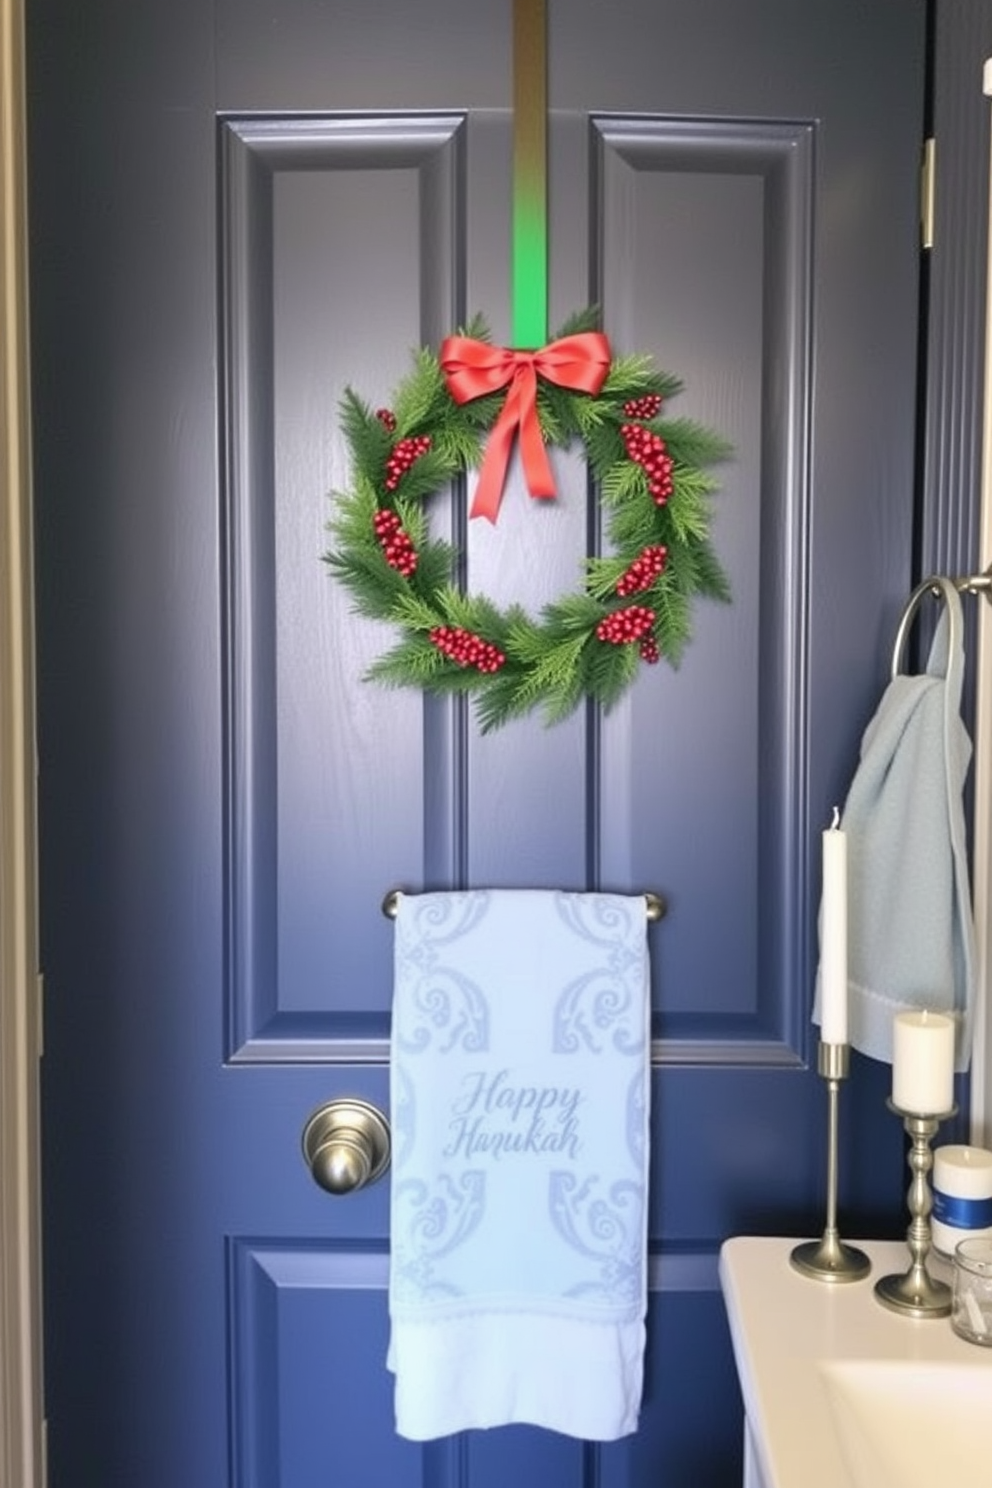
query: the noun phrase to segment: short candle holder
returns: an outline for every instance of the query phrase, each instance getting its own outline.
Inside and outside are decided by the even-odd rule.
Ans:
[[[874,1289],[878,1301],[892,1310],[919,1319],[948,1317],[951,1313],[952,1295],[948,1285],[931,1277],[926,1268],[926,1258],[931,1248],[930,1214],[932,1209],[932,1194],[928,1179],[933,1162],[931,1144],[941,1122],[955,1115],[957,1106],[938,1114],[912,1113],[897,1107],[890,1098],[887,1103],[890,1110],[902,1118],[905,1131],[912,1141],[907,1161],[913,1175],[907,1197],[911,1221],[906,1235],[912,1261],[909,1271],[901,1275],[893,1274],[880,1279]]]
[[[859,1280],[870,1273],[870,1261],[863,1252],[841,1241],[836,1223],[838,1143],[838,1102],[840,1081],[848,1076],[849,1064],[849,1045],[820,1042],[818,1053],[818,1072],[827,1081],[828,1101],[828,1145],[826,1225],[821,1241],[806,1242],[795,1247],[790,1256],[792,1266],[806,1277],[828,1282],[847,1282]]]

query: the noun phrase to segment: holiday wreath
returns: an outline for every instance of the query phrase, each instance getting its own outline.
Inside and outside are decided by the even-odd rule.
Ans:
[[[729,599],[729,585],[709,540],[710,498],[717,484],[706,468],[728,455],[728,445],[714,432],[690,420],[662,417],[663,406],[683,385],[643,355],[613,357],[591,311],[575,317],[540,352],[514,352],[495,347],[481,318],[443,343],[439,356],[424,347],[415,354],[413,373],[395,391],[391,408],[371,409],[348,387],[340,413],[353,462],[352,489],[334,494],[333,547],[324,557],[364,615],[390,623],[401,632],[397,644],[371,666],[368,678],[434,693],[470,693],[484,733],[538,707],[549,724],[562,720],[587,697],[609,708],[631,684],[641,662],[678,664],[689,635],[692,596]],[[472,515],[495,519],[510,451],[516,437],[531,495],[555,495],[546,447],[582,442],[605,514],[606,553],[587,559],[583,585],[532,616],[517,604],[503,611],[483,595],[466,592],[458,583],[459,550],[428,533],[426,498],[481,463]]]

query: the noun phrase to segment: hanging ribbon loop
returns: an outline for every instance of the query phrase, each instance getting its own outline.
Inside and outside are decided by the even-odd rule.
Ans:
[[[538,377],[562,387],[595,395],[601,390],[610,369],[611,353],[608,340],[601,332],[584,332],[561,338],[534,352],[495,347],[486,341],[456,336],[446,338],[441,347],[439,360],[451,397],[460,405],[510,385],[506,401],[488,440],[470,515],[496,520],[515,434],[519,431],[521,460],[528,489],[532,497],[547,498],[557,494],[536,408]]]

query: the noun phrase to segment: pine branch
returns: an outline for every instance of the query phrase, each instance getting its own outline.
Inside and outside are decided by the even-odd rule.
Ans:
[[[686,543],[705,538],[709,527],[710,515],[708,498],[714,488],[712,481],[702,473],[678,468],[674,475],[674,489],[666,507],[667,514],[679,542]]]
[[[601,493],[604,503],[611,507],[620,508],[630,501],[637,499],[650,500],[646,475],[642,467],[628,459],[609,466],[601,480]]]
[[[442,610],[446,623],[457,626],[484,637],[502,649],[508,628],[505,620],[496,606],[483,595],[466,594],[450,585],[439,593],[439,606]]]
[[[636,675],[640,660],[638,647],[634,644],[620,645],[601,645],[589,651],[583,679],[585,691],[608,710],[613,706]]]
[[[602,391],[603,396],[610,397],[620,404],[631,398],[654,392],[665,398],[670,398],[682,390],[682,383],[678,378],[657,369],[653,360],[649,355],[639,354],[614,358]]]
[[[491,331],[485,317],[476,312],[470,319],[466,326],[458,330],[457,334],[466,338],[479,340],[491,343],[492,339]]]
[[[466,422],[481,431],[488,431],[496,421],[505,403],[505,391],[481,397],[459,407],[460,415]]]
[[[392,437],[382,421],[377,418],[366,404],[348,386],[342,396],[340,407],[341,422],[356,468],[363,470],[377,469],[383,465],[388,454]]]
[[[521,700],[526,699],[528,708],[546,695],[559,694],[569,689],[573,681],[583,649],[588,643],[588,635],[578,635],[552,644],[546,648],[540,659],[534,661],[518,685],[518,692]]]
[[[412,588],[425,599],[431,599],[438,592],[450,586],[458,555],[454,547],[441,539],[435,539],[418,547],[418,566],[412,582]]]
[[[475,701],[475,715],[481,734],[488,734],[502,727],[513,718],[522,716],[530,710],[530,704],[521,704],[518,695],[516,675],[504,671],[487,678],[478,691]]]
[[[435,437],[434,443],[437,455],[449,472],[445,479],[450,480],[455,473],[478,466],[481,462],[482,446],[479,430],[466,421],[459,421],[440,431]]]
[[[546,442],[562,447],[581,435],[582,427],[576,411],[580,404],[589,400],[588,395],[573,393],[555,384],[542,380],[538,384],[537,402],[539,418]]]
[[[426,632],[445,622],[445,617],[436,600],[436,592],[422,595],[407,590],[398,599],[392,610],[390,617],[394,622],[413,632]]]
[[[499,674],[487,679],[476,700],[476,715],[481,732],[485,734],[503,726],[513,718],[523,716],[540,705],[546,725],[559,722],[572,713],[582,700],[583,693],[575,677],[558,694],[536,699],[525,685],[526,680],[515,674]]]
[[[420,432],[433,423],[433,417],[438,407],[448,397],[440,367],[434,355],[428,349],[422,349],[414,354],[414,371],[394,396],[393,409],[397,422],[396,435],[405,437],[414,432]]]
[[[453,478],[459,468],[454,462],[450,461],[442,451],[432,448],[416,459],[400,478],[395,490],[393,500],[397,501],[401,498],[408,500],[429,498]]]
[[[601,330],[599,306],[592,305],[571,315],[553,335],[551,339],[556,340],[572,335]]]
[[[575,593],[561,598],[545,606],[542,612],[550,639],[570,637],[587,631],[594,627],[602,617],[602,607],[586,593]]]
[[[616,447],[620,448],[617,438],[612,406],[607,400],[592,396],[575,399],[573,410],[576,427],[576,434],[586,445],[587,458],[593,464],[593,459],[590,444],[608,433]]]
[[[368,553],[364,550],[353,549],[325,554],[325,560],[329,568],[351,593],[358,612],[371,618],[389,620],[408,592],[405,582],[399,574],[387,564],[381,552]]]
[[[467,692],[473,689],[473,674],[469,669],[457,667],[426,639],[407,637],[374,661],[365,674],[367,679],[395,687],[414,686],[437,692]]]
[[[731,456],[732,448],[728,442],[716,433],[690,420],[658,420],[653,426],[665,440],[669,453],[677,463],[687,466],[706,466],[722,462]]]
[[[700,544],[696,554],[696,585],[698,594],[726,603],[731,602],[732,594],[730,583],[709,541],[707,540]]]
[[[587,559],[587,572],[586,589],[590,596],[600,601],[616,598],[616,585],[628,566],[626,557],[609,556],[609,557]]]
[[[657,507],[647,496],[607,510],[606,543],[612,555],[622,557],[629,562],[647,546],[659,544],[669,546],[673,538],[665,507]]]
[[[546,639],[544,628],[538,625],[518,606],[508,613],[504,641],[504,647],[509,656],[524,665],[532,664],[540,659],[545,649]]]

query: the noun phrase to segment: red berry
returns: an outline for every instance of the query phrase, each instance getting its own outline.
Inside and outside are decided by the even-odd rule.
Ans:
[[[644,547],[621,576],[616,585],[617,594],[624,597],[648,588],[663,570],[667,560],[667,549],[665,545],[658,544]]]
[[[623,411],[628,417],[647,421],[656,417],[662,405],[662,398],[660,394],[653,393],[630,399],[623,406]]]
[[[647,475],[649,492],[657,505],[664,505],[673,490],[673,459],[668,455],[664,439],[641,424],[624,423],[619,428],[629,458],[642,467]]]
[[[448,658],[463,667],[473,667],[481,673],[488,674],[498,671],[505,663],[506,657],[498,648],[471,632],[461,627],[449,626],[438,626],[429,632],[430,641]]]
[[[386,462],[386,471],[385,486],[388,491],[394,491],[402,477],[415,461],[431,448],[431,438],[426,434],[402,439],[395,444]]]
[[[391,510],[381,509],[375,513],[373,520],[373,528],[379,540],[386,562],[404,577],[408,578],[415,572],[417,565],[417,554],[412,542],[407,533],[403,530],[398,515]]]
[[[653,626],[656,618],[653,610],[639,605],[632,605],[620,610],[614,611],[602,619],[595,630],[597,638],[609,644],[620,645],[640,640]]]
[[[385,427],[391,432],[395,431],[397,421],[394,413],[389,408],[381,408],[376,411],[376,416]]]

